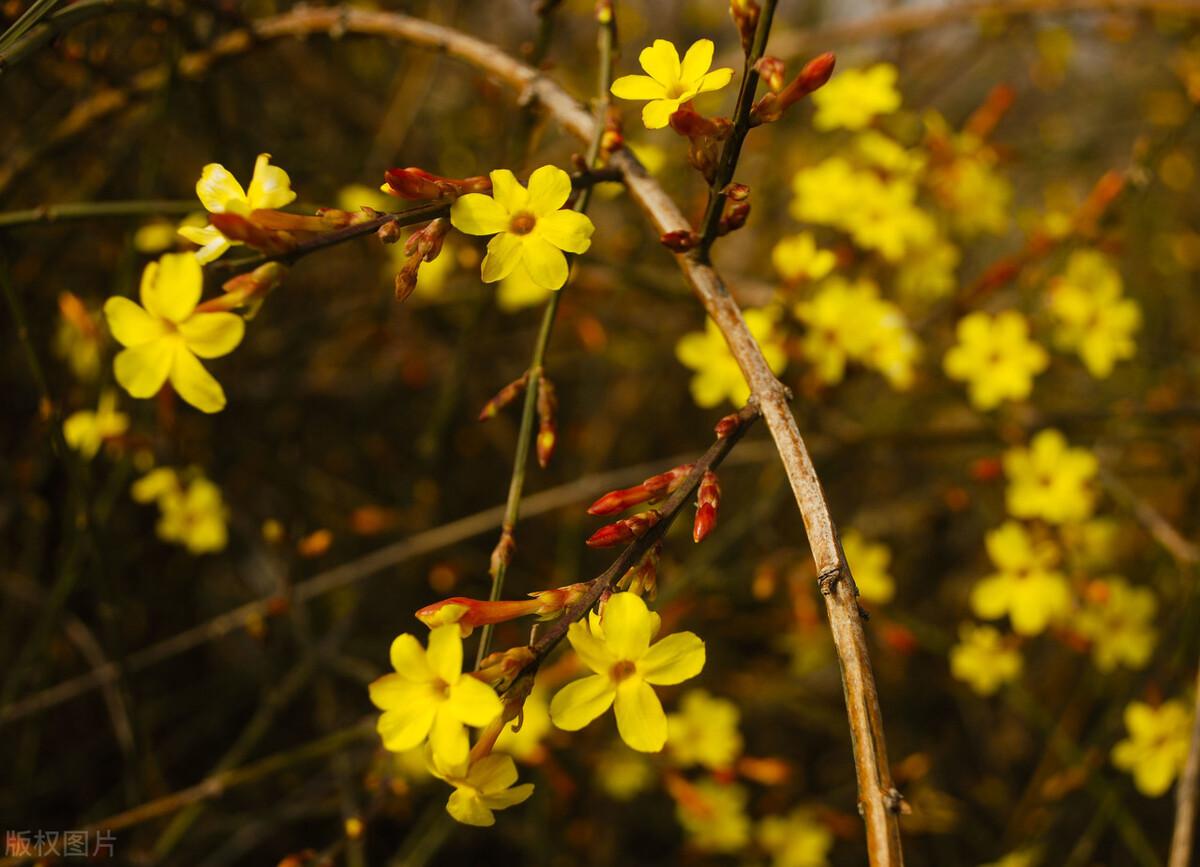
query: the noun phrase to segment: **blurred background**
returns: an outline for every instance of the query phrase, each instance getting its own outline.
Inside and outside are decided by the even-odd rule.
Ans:
[[[516,442],[519,407],[479,424],[479,408],[526,369],[547,295],[527,285],[480,283],[483,239],[453,233],[403,305],[392,294],[403,252],[367,237],[303,258],[250,321],[241,346],[207,365],[229,395],[224,411],[204,416],[169,393],[138,401],[115,385],[104,299],[135,294],[143,267],[162,253],[195,249],[174,232],[180,221],[206,222],[194,186],[204,164],[219,162],[246,184],[260,152],[287,171],[298,198],[287,210],[403,206],[377,192],[387,167],[412,165],[452,178],[570,163],[585,147],[490,78],[439,54],[352,32],[253,41],[246,24],[291,11],[289,2],[63,2],[0,68],[0,275],[5,287],[0,484],[1,823],[10,857],[38,834],[81,829],[126,864],[863,864],[866,856],[839,674],[798,513],[766,431],[756,428],[724,464],[721,523],[698,547],[682,525],[665,540],[657,606],[668,626],[704,637],[709,660],[700,678],[660,692],[673,726],[666,753],[644,757],[619,741],[610,715],[573,735],[549,726],[546,697],[579,671],[569,651],[550,659],[512,751],[535,795],[482,830],[445,818],[447,788],[412,757],[382,750],[365,685],[386,671],[392,638],[425,631],[412,612],[448,595],[484,597]],[[752,190],[748,225],[718,242],[715,258],[743,307],[763,310],[761,340],[775,347],[860,585],[895,776],[911,810],[901,821],[909,863],[935,865],[1165,865],[1193,714],[1197,663],[1198,363],[1200,8],[1191,3],[996,2],[780,2],[768,53],[786,60],[789,77],[820,51],[839,55],[828,89],[750,134],[736,178]],[[559,396],[559,448],[547,470],[531,465],[506,597],[593,578],[614,559],[582,543],[600,524],[584,512],[592,498],[699,456],[732,400],[717,387],[732,363],[718,337],[701,344],[704,314],[649,224],[615,184],[593,197],[594,242],[565,290],[546,364]],[[592,2],[349,3],[447,23],[540,64],[574,96],[593,98],[597,59]],[[623,75],[652,40],[712,39],[735,84],[695,102],[704,115],[731,113],[743,58],[726,1],[616,3]],[[617,100],[627,143],[697,222],[708,192],[678,134],[642,127],[639,104]],[[155,468],[171,470],[186,505],[172,513],[133,486]],[[54,221],[39,206],[134,201],[122,215],[69,207]],[[525,642],[528,622],[500,626],[497,648]],[[76,424],[68,456],[56,454],[56,429],[97,408]],[[0,3],[5,28],[36,3]]]

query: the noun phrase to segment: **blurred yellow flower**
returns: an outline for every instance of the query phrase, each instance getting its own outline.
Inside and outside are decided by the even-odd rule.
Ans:
[[[245,216],[255,210],[281,208],[294,200],[297,194],[290,189],[290,178],[282,168],[270,165],[270,154],[258,154],[249,188],[245,190],[232,174],[219,163],[206,164],[196,185],[197,195],[208,213],[233,213]],[[234,244],[240,243],[225,238],[217,228],[211,225],[197,227],[185,224],[178,228],[179,235],[201,246],[194,255],[202,265],[219,258]]]
[[[740,712],[733,702],[712,696],[704,690],[689,690],[680,701],[680,712],[668,716],[670,755],[673,761],[683,767],[699,764],[713,770],[729,768],[742,752],[743,742],[738,727]]]
[[[227,543],[227,510],[219,487],[193,469],[189,472],[190,480],[186,481],[177,470],[157,467],[132,485],[131,494],[135,501],[145,503],[155,502],[160,510],[160,518],[156,525],[156,535],[164,541],[184,546],[192,554],[214,553],[224,549]]]
[[[639,63],[647,75],[627,75],[614,80],[610,91],[619,98],[630,100],[650,100],[643,108],[642,117],[647,129],[660,129],[666,127],[670,117],[682,104],[690,101],[702,93],[720,90],[730,82],[734,71],[728,67],[710,71],[714,48],[712,40],[701,39],[692,44],[681,61],[675,45],[667,40],[657,39],[652,46],[643,49],[639,56]]]
[[[751,824],[745,812],[747,793],[741,785],[703,780],[688,786],[682,793],[676,795],[676,815],[691,844],[703,851],[723,853],[735,852],[748,845],[751,839]]]
[[[630,800],[645,790],[654,782],[655,773],[649,762],[639,753],[630,751],[623,746],[615,746],[602,752],[596,762],[596,776],[598,784],[611,797],[620,801]]]
[[[427,651],[412,634],[401,634],[392,643],[390,657],[395,673],[386,674],[369,684],[370,699],[382,712],[377,727],[386,749],[398,752],[413,748],[428,738],[436,762],[442,767],[455,768],[466,762],[469,745],[466,726],[481,727],[493,721],[503,711],[503,705],[491,687],[462,670],[463,657],[461,631],[456,623],[430,630]]]
[[[1153,626],[1158,603],[1150,588],[1130,586],[1122,577],[1113,576],[1100,581],[1093,582],[1088,591],[1085,605],[1072,622],[1076,630],[1092,642],[1092,657],[1097,670],[1108,673],[1121,664],[1131,669],[1141,669],[1148,663],[1156,642],[1156,632]]]
[[[67,291],[59,293],[58,304],[61,318],[54,339],[54,348],[56,355],[65,360],[75,376],[82,381],[91,381],[99,374],[101,360],[101,348],[104,341],[103,329],[98,325],[98,315],[93,313],[76,294]]]
[[[1092,376],[1102,379],[1110,375],[1117,361],[1132,358],[1137,350],[1133,335],[1141,326],[1141,310],[1134,300],[1122,297],[1122,283],[1120,275],[1109,259],[1099,252],[1082,249],[1072,254],[1062,275],[1051,283],[1049,298],[1049,309],[1056,322],[1055,341],[1058,348],[1077,351]]]
[[[1035,435],[1028,449],[1014,448],[1006,452],[1003,459],[1003,466],[1008,479],[1006,494],[1007,509],[1012,516],[1027,519],[1040,518],[1052,524],[1080,522],[1090,517],[1094,507],[1095,493],[1092,482],[1098,471],[1098,462],[1095,456],[1083,448],[1071,448],[1062,434],[1055,429],[1046,429]]]
[[[619,734],[628,746],[643,752],[659,752],[667,742],[668,730],[666,716],[652,686],[678,684],[699,674],[705,663],[705,644],[692,632],[671,634],[651,646],[651,641],[660,627],[660,617],[648,609],[644,601],[634,593],[622,592],[611,596],[605,606],[602,618],[593,615],[587,623],[577,622],[570,625],[568,639],[583,663],[595,673],[562,688],[551,701],[550,713],[555,726],[568,731],[578,731],[613,706]]]
[[[895,285],[897,291],[905,301],[926,302],[953,294],[957,286],[956,272],[961,257],[957,247],[943,238],[938,238],[929,245],[911,249],[897,270]]]
[[[994,316],[981,312],[974,312],[961,319],[957,326],[957,344],[948,350],[943,360],[944,371],[948,377],[968,383],[968,393],[972,404],[979,410],[991,410],[1006,400],[1023,400],[1032,392],[1034,377],[1045,369],[1049,362],[1048,355],[1040,345],[1029,339],[1028,323],[1023,315],[1015,311],[1007,311]]]
[[[349,212],[358,212],[364,206],[380,212],[387,213],[393,211],[395,204],[395,199],[383,192],[378,188],[362,184],[355,183],[344,186],[337,191],[337,207],[341,210]]]
[[[447,812],[459,823],[486,828],[495,824],[494,811],[504,809],[522,803],[532,795],[535,786],[529,783],[515,786],[518,774],[512,757],[499,753],[493,753],[467,766],[465,761],[456,765],[442,764],[436,754],[432,753],[432,773],[454,786],[455,790],[447,802]]]
[[[968,154],[962,155],[940,166],[930,174],[929,185],[939,204],[950,213],[954,230],[960,235],[968,238],[984,233],[999,235],[1007,231],[1013,191],[1010,182],[994,169],[995,153],[989,148],[983,147]]]
[[[91,460],[97,453],[104,440],[120,436],[125,433],[129,426],[129,416],[116,410],[116,393],[106,388],[101,394],[98,406],[95,411],[78,411],[70,415],[63,423],[63,434],[68,445],[80,453],[85,460]]]
[[[588,217],[573,210],[561,210],[572,192],[570,176],[559,168],[547,165],[535,170],[530,177],[528,189],[522,186],[510,171],[503,169],[491,172],[492,196],[472,192],[460,197],[451,206],[451,222],[459,231],[474,235],[494,235],[482,264],[482,280],[488,283],[501,281],[520,266],[524,267],[532,281],[544,289],[557,290],[565,284],[569,272],[564,252],[579,254],[589,249],[594,226]]]
[[[1157,707],[1140,702],[1132,702],[1125,708],[1124,719],[1129,736],[1115,745],[1111,755],[1115,766],[1133,775],[1136,788],[1147,797],[1158,797],[1166,793],[1185,763],[1189,749],[1192,721],[1190,709],[1179,700],[1170,700]]]
[[[858,530],[850,529],[842,537],[843,550],[860,594],[865,601],[876,603],[885,603],[893,599],[895,587],[893,579],[889,572],[891,553],[886,545],[879,543],[869,543]]]
[[[812,234],[805,232],[797,235],[785,237],[776,244],[772,251],[772,261],[776,270],[785,281],[792,282],[820,280],[831,272],[836,264],[836,256],[832,251],[819,248]]]
[[[705,331],[685,334],[676,345],[676,356],[681,363],[696,371],[690,383],[690,390],[698,406],[706,408],[714,407],[727,399],[740,408],[750,396],[750,390],[719,329],[712,320],[706,320]],[[786,356],[781,338],[775,335],[777,315],[774,310],[745,310],[744,316],[748,329],[760,346],[771,370],[778,375],[786,365]]]
[[[834,843],[833,833],[808,810],[799,808],[784,816],[770,815],[759,822],[756,834],[757,843],[771,856],[772,867],[825,867],[828,863],[828,854]]]
[[[852,143],[854,150],[864,163],[888,174],[914,178],[924,170],[926,163],[926,155],[919,149],[905,147],[891,138],[875,130],[867,129],[855,136]]]
[[[1003,684],[1015,681],[1022,671],[1022,659],[1019,651],[1013,642],[1004,640],[1000,632],[991,626],[965,623],[959,628],[959,641],[950,651],[950,667],[952,675],[957,679],[965,682],[977,693],[984,696],[993,695]]]
[[[1054,544],[1048,540],[1035,541],[1023,525],[1008,520],[1000,527],[986,534],[986,549],[998,571],[978,582],[971,592],[971,604],[975,614],[984,619],[997,619],[1007,614],[1015,632],[1024,635],[1034,635],[1044,631],[1049,624],[1069,611],[1072,603],[1070,589],[1065,576],[1056,569],[1059,553]]]
[[[837,129],[860,130],[866,128],[878,116],[889,114],[900,108],[901,98],[896,86],[898,74],[895,65],[881,63],[865,69],[848,69],[837,74],[823,87],[812,94],[815,111],[813,124],[816,129],[826,131]]]
[[[143,273],[140,290],[141,306],[123,297],[110,298],[103,307],[112,335],[126,348],[113,360],[116,379],[133,397],[152,398],[168,379],[182,399],[204,412],[213,413],[223,409],[227,401],[222,387],[205,369],[196,357],[215,358],[228,354],[241,342],[244,332],[244,322],[240,316],[226,312],[201,313],[195,311],[201,295],[203,279],[199,262],[191,254],[166,254],[157,262],[149,263]]]
[[[546,689],[536,685],[525,700],[520,721],[520,731],[513,731],[514,722],[505,726],[495,744],[495,748],[523,762],[538,762],[545,752],[542,742],[552,729]]]

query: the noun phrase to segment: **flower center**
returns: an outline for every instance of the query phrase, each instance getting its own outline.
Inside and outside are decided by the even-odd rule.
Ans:
[[[517,235],[525,235],[531,232],[536,224],[536,217],[532,214],[523,210],[512,216],[509,227],[510,232]]]
[[[449,684],[440,678],[435,678],[431,683],[431,688],[435,695],[440,700],[444,700],[448,698],[449,694]]]
[[[610,677],[614,682],[618,683],[631,676],[636,673],[636,663],[628,660],[621,660],[614,664],[610,672]]]
[[[667,99],[677,99],[687,92],[688,88],[682,81],[676,81],[669,86],[665,88],[665,95]]]

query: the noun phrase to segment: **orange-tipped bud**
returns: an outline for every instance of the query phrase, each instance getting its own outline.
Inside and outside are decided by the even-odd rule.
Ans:
[[[732,128],[731,122],[724,118],[707,118],[695,111],[690,102],[682,106],[670,116],[669,123],[672,129],[680,135],[690,139],[709,138],[716,140],[721,140],[727,137]]]
[[[828,52],[818,56],[805,65],[796,78],[781,90],[765,95],[753,106],[751,120],[753,126],[778,120],[787,109],[825,84],[832,75],[836,59],[834,54]]]
[[[548,590],[535,592],[528,594],[539,604],[534,613],[542,620],[550,619],[559,615],[563,609],[578,602],[590,588],[589,582],[582,582]]]
[[[536,599],[513,601],[485,601],[462,597],[452,597],[422,608],[416,612],[416,617],[431,629],[456,622],[460,627],[464,637],[470,635],[474,628],[485,625],[498,623],[537,613],[541,603]]]
[[[661,539],[649,549],[635,566],[630,568],[617,583],[618,588],[651,599],[655,598],[657,591],[657,567],[663,547]]]
[[[420,266],[424,262],[431,262],[440,254],[445,237],[450,228],[450,222],[442,217],[429,222],[421,229],[413,233],[405,244],[405,252],[408,258],[395,277],[395,293],[398,301],[405,301],[416,288]]]
[[[534,661],[534,654],[528,646],[518,646],[507,650],[494,652],[485,657],[472,676],[499,689],[504,689],[523,671]],[[496,721],[502,730],[505,721],[503,713]],[[486,732],[480,739],[487,737]],[[495,731],[497,737],[500,731]]]
[[[761,10],[756,0],[730,0],[730,14],[739,33],[740,39],[744,53],[749,55],[753,44],[754,35],[757,28]]]
[[[660,235],[660,242],[674,253],[685,253],[698,245],[700,238],[694,231],[686,230],[675,230]]]
[[[281,283],[287,272],[287,267],[277,262],[269,262],[248,273],[237,275],[222,284],[224,295],[206,301],[197,307],[198,312],[212,312],[227,311],[251,305],[254,301],[261,302],[267,294]]]
[[[593,534],[585,543],[591,548],[610,547],[631,542],[643,535],[661,519],[661,513],[656,510],[650,510],[645,512],[602,527]]]
[[[536,440],[536,449],[538,464],[545,469],[553,455],[557,440],[557,426],[556,422],[557,402],[556,390],[548,377],[539,372],[539,378],[537,400],[537,410],[539,421],[539,428]]]
[[[385,173],[385,182],[384,191],[399,198],[418,201],[432,201],[453,199],[465,194],[475,192],[480,193],[491,192],[491,180],[484,176],[475,176],[463,179],[455,179],[438,176],[415,167],[389,169]]]
[[[684,464],[647,479],[640,484],[629,488],[612,491],[597,499],[587,510],[589,514],[600,516],[618,513],[632,506],[645,502],[660,500],[671,494],[681,484],[693,467],[693,464]]]
[[[732,413],[721,418],[715,426],[714,429],[715,434],[718,439],[724,439],[740,428],[742,421],[737,413]]]
[[[754,70],[771,91],[778,93],[784,86],[785,63],[781,58],[770,56],[763,56],[754,64]]]
[[[269,254],[276,254],[285,252],[296,245],[296,239],[285,231],[263,228],[244,216],[231,212],[210,214],[210,221],[227,239],[241,242]]]
[[[507,384],[486,403],[478,415],[478,421],[485,421],[494,417],[523,393],[527,386],[529,377],[527,372],[517,379]]]
[[[710,470],[705,472],[699,487],[697,497],[698,507],[694,522],[693,533],[694,542],[699,543],[707,536],[716,525],[720,499],[720,486],[716,474]]]

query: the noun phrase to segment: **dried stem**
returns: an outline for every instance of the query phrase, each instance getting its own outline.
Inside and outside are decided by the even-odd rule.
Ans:
[[[1176,795],[1176,811],[1168,863],[1168,867],[1189,867],[1193,850],[1197,805],[1197,792],[1200,787],[1200,672],[1198,672],[1189,751],[1183,771],[1177,784]]]
[[[201,209],[196,200],[127,200],[123,201],[78,202],[42,205],[34,208],[0,213],[0,228],[6,229],[22,226],[104,218],[113,218],[167,215],[184,215]]]

